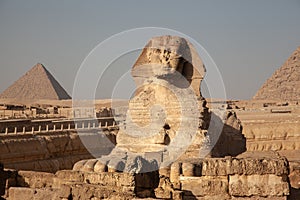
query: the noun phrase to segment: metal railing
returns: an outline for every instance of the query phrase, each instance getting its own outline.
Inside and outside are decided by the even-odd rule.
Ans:
[[[14,135],[23,134],[27,134],[46,133],[50,133],[61,131],[69,131],[81,129],[82,130],[90,130],[109,129],[117,128],[117,126],[114,120],[110,126],[108,121],[104,122],[105,123],[100,122],[96,124],[95,122],[93,123],[88,122],[88,123],[81,122],[76,122],[72,124],[70,122],[66,127],[62,122],[60,125],[54,124],[50,127],[48,124],[44,126],[40,125],[39,125],[37,131],[34,126],[32,126],[30,131],[28,131],[28,127],[23,126],[21,130],[23,131],[18,131],[21,129],[17,127],[14,127],[13,131],[11,131],[12,129],[8,127],[5,128],[5,132],[0,134],[1,135],[16,134]]]

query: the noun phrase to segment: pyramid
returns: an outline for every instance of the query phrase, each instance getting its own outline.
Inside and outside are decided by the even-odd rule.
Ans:
[[[266,81],[253,98],[257,100],[288,100],[292,101],[296,100],[300,100],[300,45],[292,54],[288,59],[280,68],[276,70],[274,74]]]
[[[1,94],[0,93],[0,98],[5,98],[26,99],[45,99],[54,100],[69,99],[71,98],[67,93],[62,87],[42,64],[38,63],[32,68],[24,75],[16,81]]]

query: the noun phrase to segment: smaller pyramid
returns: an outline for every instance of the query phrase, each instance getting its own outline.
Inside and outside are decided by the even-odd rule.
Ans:
[[[56,100],[69,99],[71,98],[68,94],[63,88],[50,73],[42,64],[38,63],[25,74],[16,81],[1,94],[0,93],[0,98],[4,98],[27,99],[43,99]]]
[[[281,67],[275,71],[273,75],[266,81],[253,98],[257,100],[289,100],[293,101],[296,100],[300,100],[300,45]]]

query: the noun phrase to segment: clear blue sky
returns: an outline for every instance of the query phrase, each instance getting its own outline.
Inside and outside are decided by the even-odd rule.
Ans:
[[[53,0],[49,1],[33,0],[22,1],[8,0],[0,0],[0,93],[38,62],[43,63],[68,92],[72,95],[73,83],[77,70],[88,53],[99,43],[112,35],[128,29],[151,26],[170,28],[186,34],[198,41],[208,52],[216,63],[223,77],[228,98],[237,99],[244,99],[251,98],[270,75],[278,68],[300,44],[300,0],[232,0],[180,1],[83,1]]]

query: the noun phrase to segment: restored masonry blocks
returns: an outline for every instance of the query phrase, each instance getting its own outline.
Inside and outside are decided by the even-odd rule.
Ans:
[[[195,177],[184,177],[184,176],[180,178],[180,179],[182,190],[188,192],[185,192],[185,196],[193,195],[194,196],[216,196],[220,195],[225,197],[229,196],[228,193],[228,177],[226,176],[219,176],[215,177],[211,176]]]
[[[265,197],[263,196],[284,196],[289,194],[289,185],[287,181],[287,177],[286,175],[282,177],[281,176],[277,176],[272,174],[262,175],[254,174],[256,175],[237,175],[229,176],[229,191],[230,195],[235,196],[253,196],[253,195]]]
[[[285,159],[277,154],[271,153],[262,157],[258,157],[259,153],[255,155],[252,152],[251,155],[241,155],[244,157],[236,158],[227,157],[225,158],[206,158],[201,160],[185,161],[174,163],[170,166],[170,173],[169,177],[155,172],[151,172],[140,174],[120,172],[108,172],[107,168],[102,172],[95,172],[96,168],[91,168],[90,171],[85,171],[85,164],[90,164],[88,159],[80,169],[68,170],[62,170],[55,173],[36,172],[28,171],[19,171],[6,181],[9,186],[8,195],[8,200],[16,200],[23,194],[25,199],[40,199],[44,195],[58,199],[67,199],[71,197],[74,199],[92,199],[92,197],[115,199],[131,199],[141,197],[149,197],[181,199],[285,199],[290,194],[288,178],[288,165]],[[272,163],[268,165],[269,171],[263,171],[265,164],[270,161]],[[246,167],[251,162],[256,164]],[[236,165],[237,162],[242,164]]]
[[[60,131],[49,133],[38,133],[34,135],[30,134],[18,135],[1,135],[0,146],[0,160],[7,168],[11,168],[19,170],[31,170],[49,172],[55,172],[61,169],[71,169],[76,162],[83,159],[93,158],[82,143],[77,133],[73,130],[66,130],[64,131]],[[110,152],[112,148],[111,145],[103,144],[100,148],[103,152]],[[113,131],[103,130],[107,133],[107,137],[114,141],[115,137]],[[87,134],[86,138],[94,136]]]
[[[68,199],[71,195],[73,199],[89,199],[94,196],[113,199],[117,198],[117,196],[121,197],[125,196],[126,198],[121,199],[130,199],[134,197],[135,183],[135,179],[134,175],[125,173],[110,173],[112,172],[94,173],[65,170],[62,171],[59,171],[55,174],[41,172],[23,171],[19,171],[17,176],[15,177],[16,181],[13,186],[12,184],[8,191],[8,200],[31,199]]]
[[[284,198],[290,194],[288,179],[288,163],[285,158],[273,152],[268,152],[261,156],[259,152],[243,153],[236,158],[229,157],[223,158],[206,158],[202,160],[188,160],[181,163],[174,163],[175,166],[182,166],[179,171],[183,172],[179,175],[179,179],[170,181],[175,183],[179,180],[183,193],[183,197],[188,199],[194,197],[199,198],[226,199],[243,198],[247,197],[255,199],[263,199],[267,197],[271,199]],[[170,176],[173,177],[178,173],[171,170]]]

